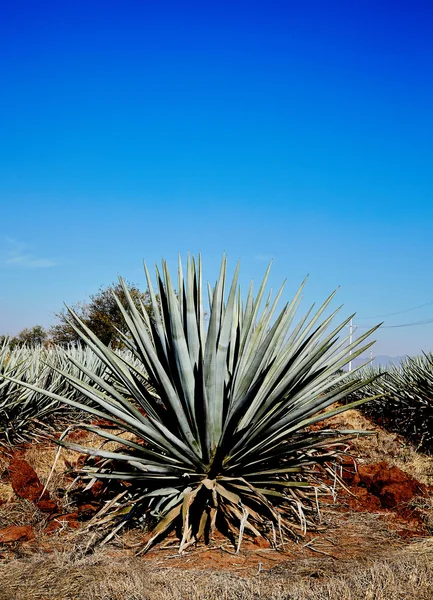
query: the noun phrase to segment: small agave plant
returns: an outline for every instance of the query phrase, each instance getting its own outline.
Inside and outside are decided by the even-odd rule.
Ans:
[[[342,406],[338,404],[366,383],[349,377],[342,367],[372,344],[362,345],[374,328],[349,345],[347,336],[340,336],[351,317],[334,328],[329,327],[338,310],[325,318],[333,293],[314,314],[312,308],[297,323],[293,323],[305,281],[291,302],[275,314],[282,287],[274,300],[264,297],[269,268],[255,297],[251,285],[244,303],[241,298],[237,267],[231,284],[227,287],[225,256],[215,287],[209,286],[209,307],[203,304],[201,260],[188,258],[185,275],[180,260],[176,290],[165,262],[156,270],[157,290],[145,265],[148,288],[152,302],[152,316],[136,307],[121,279],[128,306],[119,305],[129,330],[123,339],[129,351],[120,355],[104,345],[71,310],[72,323],[85,342],[113,374],[111,381],[92,374],[71,355],[70,360],[94,380],[95,387],[65,371],[64,375],[86,400],[81,402],[45,392],[52,397],[113,423],[119,434],[91,425],[81,425],[108,442],[115,442],[114,450],[86,448],[65,439],[61,443],[80,452],[100,457],[96,465],[84,467],[81,476],[126,482],[127,503],[119,501],[117,515],[148,514],[158,518],[144,550],[171,527],[179,527],[180,551],[201,538],[207,538],[216,527],[235,537],[238,551],[244,533],[267,537],[275,544],[287,534],[303,533],[312,521],[319,491],[324,489],[330,463],[342,448],[341,437],[348,433],[312,427],[329,417],[360,404],[366,399]]]

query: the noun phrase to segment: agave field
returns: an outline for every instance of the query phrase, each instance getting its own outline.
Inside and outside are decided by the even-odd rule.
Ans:
[[[283,550],[288,540],[297,543],[321,527],[321,511],[334,499],[339,484],[343,490],[353,483],[353,446],[350,440],[364,434],[366,427],[354,428],[345,424],[344,413],[360,407],[369,415],[431,449],[431,420],[432,358],[429,354],[384,373],[362,367],[350,373],[345,370],[347,363],[370,347],[373,328],[351,344],[344,332],[351,316],[337,321],[338,310],[331,309],[334,293],[316,310],[313,306],[297,317],[305,281],[291,300],[278,309],[284,285],[274,297],[266,292],[269,269],[255,294],[252,283],[244,297],[238,284],[239,264],[229,281],[225,256],[215,285],[208,285],[205,301],[201,260],[188,259],[185,266],[180,261],[174,281],[164,261],[154,280],[145,266],[152,317],[143,305],[138,308],[121,278],[126,302],[117,301],[127,327],[122,351],[105,346],[71,309],[70,322],[82,340],[81,347],[9,348],[7,343],[0,349],[0,443],[8,456],[21,458],[19,447],[50,440],[60,452],[76,453],[79,460],[68,464],[75,484],[81,482],[85,493],[97,486],[106,492],[89,524],[107,544],[122,531],[137,529],[145,533],[135,550],[143,555],[169,535],[175,536],[178,556],[221,535],[230,542],[234,556],[241,551],[245,540],[261,540],[275,550]],[[390,506],[389,495],[379,501],[370,471],[361,477],[368,489],[368,501]],[[412,479],[409,486],[413,496],[418,488]],[[344,471],[352,464],[350,478]],[[390,479],[396,474],[386,466]]]
[[[380,396],[377,400],[363,405],[362,410],[374,420],[388,429],[402,435],[410,442],[426,452],[431,453],[433,449],[433,353],[425,353],[421,356],[408,358],[399,365],[395,365],[387,369],[375,368],[368,368],[361,374],[364,378],[369,379],[370,383],[353,395],[352,400],[371,395]]]

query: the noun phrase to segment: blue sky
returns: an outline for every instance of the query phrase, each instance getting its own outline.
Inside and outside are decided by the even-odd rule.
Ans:
[[[270,283],[276,288],[287,277],[287,299],[307,273],[311,274],[304,302],[320,301],[338,285],[344,315],[356,311],[360,317],[386,314],[433,301],[432,255],[433,179],[433,4],[425,2],[268,1],[264,2],[111,2],[16,2],[2,6],[0,22],[1,83],[0,96],[0,334],[38,323],[49,325],[64,301],[74,304],[121,275],[143,286],[142,258],[151,265],[165,256],[175,268],[177,253],[202,252],[206,276],[213,281],[222,252],[226,250],[232,265],[241,258],[243,283],[260,278],[270,257],[275,259]],[[433,325],[382,330],[377,336],[376,353],[396,355],[433,348]],[[433,318],[432,306],[385,319],[388,325]],[[375,320],[358,318],[359,326]]]

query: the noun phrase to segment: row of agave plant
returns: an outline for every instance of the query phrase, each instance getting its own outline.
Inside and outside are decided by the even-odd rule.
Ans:
[[[208,285],[208,305],[202,300],[202,263],[188,257],[185,274],[180,260],[175,286],[164,261],[161,270],[156,269],[156,289],[145,265],[148,288],[152,302],[152,319],[144,307],[137,308],[122,279],[127,305],[118,302],[129,332],[123,337],[127,352],[119,353],[103,344],[71,310],[71,322],[98,366],[89,365],[85,357],[65,353],[50,382],[40,382],[9,372],[5,380],[45,399],[46,405],[65,405],[114,424],[111,430],[85,421],[78,426],[97,435],[102,439],[99,450],[74,443],[64,434],[58,443],[93,457],[78,474],[91,480],[102,479],[109,485],[126,485],[111,504],[120,521],[117,527],[136,518],[153,524],[144,551],[169,528],[178,527],[181,551],[199,539],[209,537],[216,527],[236,537],[238,550],[244,533],[267,536],[275,544],[287,534],[298,535],[314,524],[319,494],[330,491],[330,471],[337,456],[345,451],[348,432],[317,425],[333,415],[366,402],[365,397],[345,405],[345,398],[358,392],[375,377],[354,380],[343,367],[374,342],[363,344],[374,328],[351,344],[344,332],[351,316],[336,326],[331,325],[339,309],[328,311],[335,292],[316,310],[313,305],[296,323],[295,318],[305,282],[301,285],[294,298],[277,313],[277,304],[283,292],[284,284],[274,298],[265,294],[269,268],[255,296],[252,283],[243,301],[238,280],[239,264],[230,283],[226,280],[227,262],[224,256],[215,286]]]
[[[90,349],[82,347],[73,347],[66,349],[59,347],[46,348],[42,346],[30,347],[16,347],[11,349],[6,340],[0,348],[0,443],[13,444],[33,439],[39,433],[43,435],[49,426],[59,427],[64,423],[79,416],[71,411],[69,406],[46,396],[44,393],[24,387],[24,384],[31,384],[43,391],[50,390],[65,398],[73,399],[81,396],[64,376],[65,370],[87,383],[93,382],[93,377],[85,373],[79,365],[85,365],[88,372],[102,377],[106,371],[106,367]]]
[[[80,391],[64,376],[66,372],[83,382],[96,387],[95,378],[111,379],[116,386],[120,384],[114,381],[111,373],[107,366],[89,347],[72,345],[66,348],[54,345],[29,347],[25,346],[10,348],[7,339],[0,347],[0,444],[14,444],[31,440],[40,435],[46,437],[47,431],[60,431],[63,425],[87,417],[83,411],[61,401],[48,397],[43,391],[53,392],[63,399],[76,400],[92,403],[83,397]],[[121,353],[132,363],[137,361],[128,350]],[[23,386],[29,383],[43,392]]]
[[[359,399],[369,395],[381,395],[378,399],[373,402],[365,404],[362,409],[368,416],[388,429],[403,436],[421,450],[429,453],[433,453],[433,353],[425,353],[420,356],[407,358],[398,365],[394,365],[386,369],[379,367],[369,367],[362,371],[360,377],[372,380],[365,387],[352,395],[349,400]]]

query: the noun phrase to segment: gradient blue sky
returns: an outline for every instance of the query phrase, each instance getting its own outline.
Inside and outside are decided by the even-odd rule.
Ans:
[[[12,333],[37,323],[49,325],[62,303],[82,300],[120,275],[143,286],[142,258],[151,264],[165,256],[174,268],[177,254],[202,252],[206,277],[214,280],[222,251],[226,250],[232,265],[241,257],[243,283],[261,276],[270,257],[275,258],[270,282],[274,288],[287,276],[287,299],[307,273],[311,273],[304,303],[321,300],[339,284],[344,315],[356,310],[361,317],[392,312],[433,301],[432,259],[433,255],[433,2],[266,1],[170,2],[108,1],[24,2],[18,0],[2,4],[0,22],[1,87],[0,92],[0,333]],[[377,334],[376,353],[396,355],[433,348],[433,325],[384,330]],[[433,306],[385,319],[388,326],[433,317]],[[375,321],[358,318],[359,326]]]

